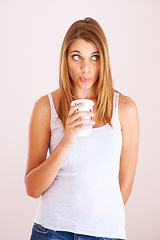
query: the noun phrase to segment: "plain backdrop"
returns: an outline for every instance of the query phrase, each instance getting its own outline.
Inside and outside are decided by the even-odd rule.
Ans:
[[[34,199],[28,196],[25,191],[24,176],[26,167],[28,144],[28,133],[29,123],[34,104],[41,96],[53,91],[59,87],[58,75],[59,69],[59,55],[62,42],[67,30],[74,21],[87,17],[91,17],[98,21],[105,32],[108,43],[112,75],[115,89],[134,100],[138,109],[141,129],[138,162],[133,190],[125,207],[126,215],[126,231],[128,240],[141,240],[160,239],[160,183],[159,179],[160,163],[160,146],[159,142],[160,126],[160,96],[159,92],[160,84],[160,13],[160,1],[156,0],[120,0],[96,0],[67,1],[63,0],[0,0],[0,7],[0,120],[0,155],[1,159],[0,170],[0,239],[7,240],[29,240],[31,230],[39,199]]]

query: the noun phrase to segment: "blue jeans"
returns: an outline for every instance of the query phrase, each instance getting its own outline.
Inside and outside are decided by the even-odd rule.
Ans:
[[[98,237],[86,235],[73,233],[71,232],[63,231],[51,230],[42,226],[38,224],[34,223],[32,230],[32,232],[30,240],[123,240],[121,239]]]

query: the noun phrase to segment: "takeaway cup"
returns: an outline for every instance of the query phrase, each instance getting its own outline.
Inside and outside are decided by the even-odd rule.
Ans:
[[[71,106],[74,106],[78,104],[79,103],[85,102],[87,104],[83,105],[85,106],[79,107],[79,109],[75,111],[77,112],[78,111],[88,111],[92,112],[94,103],[92,100],[88,99],[78,99],[76,100],[75,100],[71,102]],[[86,136],[91,134],[92,129],[90,128],[86,129],[84,129],[80,130],[80,132],[76,135],[79,136]],[[85,116],[82,118],[91,119],[92,121],[92,117],[88,116],[85,117]]]

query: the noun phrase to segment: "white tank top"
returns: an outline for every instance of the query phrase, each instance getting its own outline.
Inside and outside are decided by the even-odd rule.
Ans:
[[[121,127],[118,116],[118,106],[119,92],[114,92],[114,101],[112,121],[113,129],[107,124],[97,128],[92,128],[92,135],[82,137],[77,137],[77,142],[71,149],[64,161],[55,179],[47,191],[43,193],[40,199],[35,221],[45,227],[54,230],[65,231],[92,236],[114,238],[126,239],[125,226],[125,217],[124,206],[119,185],[119,168],[122,145],[122,136]],[[61,121],[58,117],[51,94],[49,92],[48,96],[50,101],[51,111],[51,134],[49,150],[51,154],[63,137],[64,133]]]

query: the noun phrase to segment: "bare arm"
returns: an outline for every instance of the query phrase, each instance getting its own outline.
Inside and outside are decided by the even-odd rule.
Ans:
[[[140,132],[139,119],[138,115],[137,108],[133,100],[132,100],[128,97],[122,95],[120,96],[119,107],[119,116],[121,124],[122,130],[122,149],[120,161],[119,182],[122,196],[124,204],[126,204],[131,192],[135,176],[137,161],[138,156],[139,138]]]
[[[92,116],[90,112],[86,114],[85,112],[79,112],[75,113],[76,108],[82,106],[82,104],[79,104],[76,106],[71,107],[68,116],[64,136],[60,142],[47,159],[46,158],[50,140],[50,115],[51,117],[50,106],[48,96],[43,96],[36,102],[33,111],[30,123],[29,132],[29,143],[27,167],[25,177],[25,182],[27,194],[32,197],[37,198],[48,189],[54,180],[63,162],[67,155],[70,150],[76,142],[77,134],[81,129],[90,127],[89,126],[81,125],[81,123],[89,123],[93,128],[92,120],[81,118],[83,115]]]
[[[37,198],[45,191],[47,190],[54,180],[62,164],[70,149],[63,143],[63,139],[54,150],[50,156],[46,159],[48,147],[49,147],[50,135],[50,108],[48,99],[47,95],[39,99],[35,104],[32,115],[30,123],[29,132],[29,146],[27,166],[25,177],[25,182],[27,194],[32,197]]]

